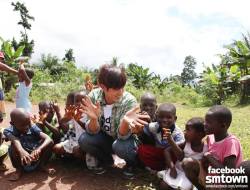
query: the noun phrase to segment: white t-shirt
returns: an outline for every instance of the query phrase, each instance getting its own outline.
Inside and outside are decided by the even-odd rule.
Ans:
[[[104,113],[104,122],[102,127],[103,131],[107,133],[107,134],[111,136],[113,135],[113,131],[111,130],[115,130],[111,128],[111,121],[112,111],[113,105],[106,105],[106,107],[105,105],[103,109]]]

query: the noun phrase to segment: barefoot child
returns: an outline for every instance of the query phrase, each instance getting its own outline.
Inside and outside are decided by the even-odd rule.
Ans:
[[[168,189],[168,187],[175,188],[188,189],[192,189],[192,183],[186,178],[184,170],[183,172],[182,164],[191,159],[196,160],[201,160],[205,152],[207,152],[207,145],[201,140],[205,137],[204,124],[204,120],[201,118],[191,118],[186,124],[184,133],[186,141],[184,143],[177,145],[173,139],[169,130],[165,131],[166,138],[171,145],[170,150],[163,152],[165,153],[166,165],[167,170],[165,170],[158,172],[158,176],[162,176],[163,180],[161,184],[161,189]],[[174,164],[168,151],[172,151],[177,158],[177,162]],[[197,170],[197,168],[193,168],[193,170]]]
[[[4,139],[3,132],[3,128],[0,128],[0,171],[4,171],[3,172],[8,170],[7,166],[4,164],[4,160],[7,158],[8,154],[8,146],[4,144],[3,143]],[[3,119],[3,115],[1,111],[0,113],[0,123],[2,123]]]
[[[50,174],[52,174],[56,171],[52,169],[46,169],[45,166],[46,163],[49,159],[51,155],[52,151],[53,141],[35,125],[31,126],[31,122],[29,114],[25,110],[21,108],[17,108],[10,112],[11,127],[5,129],[4,134],[7,139],[11,141],[11,144],[9,148],[9,154],[12,164],[16,169],[15,173],[11,176],[10,180],[14,181],[19,179],[24,171],[33,171],[37,169],[48,172]]]
[[[173,104],[163,103],[158,108],[156,114],[156,120],[157,122],[150,123],[148,126],[144,127],[144,133],[148,134],[149,136],[152,135],[154,139],[154,145],[140,145],[138,149],[138,154],[139,158],[142,162],[146,166],[154,170],[158,170],[159,171],[165,169],[165,165],[164,152],[165,149],[170,147],[170,142],[164,138],[164,130],[166,129],[170,129],[171,135],[173,139],[176,143],[177,144],[183,143],[185,141],[184,136],[184,135],[181,129],[177,127],[175,123],[177,118],[176,115],[176,109],[174,105]]]
[[[24,68],[24,64],[20,63],[19,69],[18,71],[19,85],[16,92],[16,108],[24,108],[28,113],[32,113],[31,112],[32,105],[29,99],[29,95],[32,87],[32,79],[34,75],[34,73],[32,70]]]

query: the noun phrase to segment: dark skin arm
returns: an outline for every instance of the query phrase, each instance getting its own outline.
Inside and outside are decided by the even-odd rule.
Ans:
[[[36,160],[39,159],[41,153],[44,149],[45,148],[51,144],[53,144],[53,140],[52,139],[51,140],[49,136],[42,132],[40,132],[40,137],[43,141],[43,143],[36,149],[31,153],[31,155],[35,161]]]
[[[19,155],[21,160],[21,164],[23,165],[27,165],[25,164],[29,165],[32,162],[33,158],[22,146],[19,140],[19,139],[12,135],[11,135],[8,137],[11,142],[11,143],[13,147],[14,148],[16,149]]]
[[[16,70],[1,62],[0,63],[0,70],[3,71],[14,74],[17,74],[19,72],[17,71]]]
[[[185,146],[185,143],[184,143],[177,145],[173,139],[171,133],[170,129],[164,129],[164,136],[163,138],[167,140],[169,143],[172,149],[172,150],[176,156],[179,161],[183,160],[184,156],[184,152],[183,150]]]
[[[178,177],[177,176],[177,173],[174,162],[173,162],[171,158],[170,151],[172,151],[171,148],[168,148],[164,150],[164,154],[166,166],[166,170],[167,169],[169,168],[170,170],[170,176],[174,178]]]
[[[43,123],[45,126],[46,127],[56,136],[60,136],[60,132],[58,128],[57,127],[53,127],[49,122],[45,120]]]
[[[28,85],[32,82],[31,81],[26,72],[25,73],[25,69],[22,63],[19,68],[19,71],[17,71],[21,73],[20,74],[24,77],[24,81],[26,86],[30,86]]]
[[[217,168],[224,168],[226,166],[229,168],[236,168],[236,156],[234,155],[229,156],[224,159],[224,163],[223,164],[220,162],[214,157],[210,154],[205,154],[204,156],[210,164],[212,167]]]

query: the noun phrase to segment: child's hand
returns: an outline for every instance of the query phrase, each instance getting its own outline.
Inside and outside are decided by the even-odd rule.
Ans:
[[[54,102],[51,102],[51,106],[53,110],[57,113],[60,113],[60,109],[58,103],[56,101],[52,101]]]
[[[170,140],[172,140],[171,130],[166,128],[162,128],[163,132],[163,139]]]
[[[37,150],[33,150],[31,154],[31,155],[33,159],[33,161],[37,161],[39,159],[41,152],[41,150],[39,149],[35,149]]]
[[[46,111],[45,113],[41,112],[39,114],[39,122],[40,122],[44,124],[48,115],[48,114]]]
[[[30,165],[33,159],[33,158],[27,151],[23,150],[22,150],[20,154],[21,162],[21,163],[23,166],[26,165]]]
[[[171,167],[173,168],[170,168],[170,176],[175,179],[177,176],[177,172],[175,167]]]
[[[74,118],[75,110],[75,106],[73,105],[71,105],[65,108],[65,113],[64,118],[70,119]]]

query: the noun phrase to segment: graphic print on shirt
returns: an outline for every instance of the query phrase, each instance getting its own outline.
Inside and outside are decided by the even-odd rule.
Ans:
[[[104,115],[102,117],[102,130],[107,133],[107,134],[112,136],[111,121],[112,109],[113,105],[107,105],[103,108],[104,110]]]

